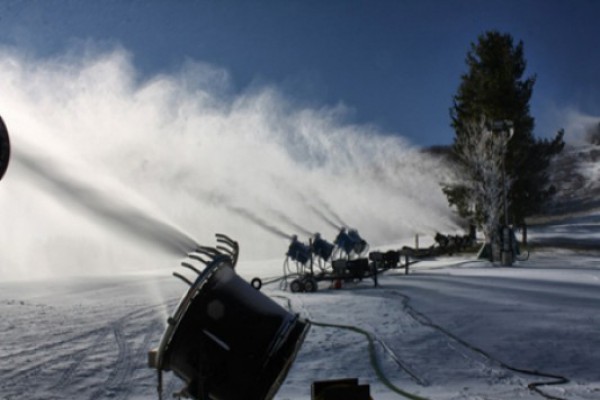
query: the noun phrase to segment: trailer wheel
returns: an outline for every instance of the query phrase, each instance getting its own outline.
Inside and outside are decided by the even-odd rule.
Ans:
[[[260,278],[256,277],[252,279],[250,283],[253,288],[257,290],[260,290],[262,286],[262,281]]]
[[[313,278],[308,278],[304,283],[304,288],[306,292],[316,292],[318,289],[318,282]]]
[[[291,292],[296,293],[303,292],[305,288],[304,289],[304,284],[301,280],[297,279],[296,279],[291,282],[290,287]]]

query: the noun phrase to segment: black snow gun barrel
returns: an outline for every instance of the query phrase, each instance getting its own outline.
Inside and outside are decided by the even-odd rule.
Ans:
[[[188,257],[205,265],[202,272],[189,262],[182,262],[183,266],[197,272],[197,278],[193,282],[178,273],[173,273],[189,284],[189,288],[180,301],[175,312],[168,320],[168,325],[157,348],[149,352],[149,366],[157,370],[159,379],[159,399],[162,395],[162,371],[171,371],[185,382],[185,386],[178,395],[195,399],[246,400],[273,398],[286,376],[309,329],[309,323],[291,313],[257,290],[237,275],[234,269],[238,254],[237,243],[223,235],[217,235],[217,240],[224,245],[216,248],[200,247]]]
[[[9,140],[8,131],[5,124],[0,116],[0,181],[5,173],[7,169],[9,161],[10,155],[10,144]]]

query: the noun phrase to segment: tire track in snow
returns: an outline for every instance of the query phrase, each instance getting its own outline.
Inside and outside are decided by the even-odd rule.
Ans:
[[[93,325],[97,325],[97,320],[107,320],[106,324],[79,334],[66,336],[62,340],[37,346],[28,346],[24,350],[10,354],[2,359],[8,361],[0,379],[0,395],[9,397],[22,395],[24,386],[31,388],[30,394],[31,398],[61,398],[65,392],[73,392],[77,386],[95,389],[98,383],[86,383],[90,377],[97,378],[103,369],[95,363],[87,365],[87,361],[94,357],[105,357],[116,344],[117,355],[107,379],[102,386],[92,393],[92,398],[96,399],[105,398],[104,387],[113,392],[111,397],[118,396],[124,400],[128,397],[131,389],[126,379],[130,378],[134,369],[134,362],[145,366],[145,353],[149,348],[150,342],[160,337],[160,330],[163,325],[155,309],[166,306],[163,303],[138,307],[110,322],[110,318],[106,318],[106,309],[103,316],[95,313],[89,317]],[[141,344],[134,353],[129,341],[134,341],[142,337]],[[21,366],[15,367],[8,364],[12,360],[16,360]],[[41,338],[31,337],[30,342],[34,343]],[[168,300],[167,306],[173,302]],[[112,331],[113,335],[106,339]]]
[[[137,349],[133,350],[129,353],[129,363],[122,367],[123,373],[123,378],[118,380],[117,385],[113,380],[112,384],[117,393],[116,400],[126,400],[130,395],[132,388],[131,382],[136,370],[136,366],[142,366],[147,368],[143,361],[148,360],[146,356],[150,346],[151,341],[155,338],[155,334],[161,330],[164,326],[159,320],[155,319],[144,330],[143,338]],[[139,364],[135,363],[139,360]]]
[[[135,360],[142,359],[142,354],[147,351],[154,332],[153,328],[144,328],[149,322],[151,327],[158,327],[159,322],[158,319],[150,320],[143,318],[154,313],[157,307],[162,307],[162,305],[154,305],[141,308],[125,315],[113,323],[112,328],[115,342],[117,346],[117,357],[113,364],[109,374],[102,386],[92,393],[90,400],[95,400],[107,397],[121,399],[127,399],[131,390],[130,381],[133,375],[135,368]],[[136,324],[143,326],[141,332],[145,332],[141,345],[140,345],[135,352],[126,334],[126,326]],[[135,340],[138,334],[134,327],[131,332],[131,340]]]
[[[16,384],[25,380],[27,380],[33,375],[37,375],[46,365],[54,365],[59,362],[73,358],[73,353],[65,353],[64,351],[60,353],[56,353],[56,356],[52,356],[35,362],[31,365],[27,367],[16,369],[3,377],[3,384],[6,384],[7,382]],[[105,337],[109,331],[107,328],[103,327],[104,328],[94,329],[83,334],[77,336],[78,341],[84,340],[94,336],[96,336],[98,340]],[[46,354],[48,350],[64,346],[68,341],[57,343],[49,347],[44,346],[44,351]],[[84,349],[75,351],[75,354],[82,353],[82,360],[89,350],[87,349]],[[35,353],[42,350],[31,351]],[[36,354],[32,354],[33,357]]]
[[[94,400],[109,397],[114,397],[117,389],[121,387],[124,380],[130,375],[131,351],[128,343],[123,334],[123,328],[121,324],[115,323],[112,328],[118,350],[117,357],[107,379],[102,386],[92,393],[89,399]]]
[[[68,386],[73,378],[75,373],[85,359],[91,355],[93,351],[95,351],[102,341],[108,336],[110,329],[105,327],[98,335],[92,345],[73,354],[69,355],[73,360],[72,364],[66,369],[55,384],[49,388],[53,391],[59,391]]]
[[[26,357],[33,356],[40,353],[49,351],[57,347],[64,345],[65,343],[69,343],[87,339],[88,338],[96,333],[101,331],[105,329],[105,327],[99,327],[74,336],[58,339],[56,341],[42,344],[17,351],[12,353],[4,354],[3,357],[14,359],[15,358],[21,358]]]

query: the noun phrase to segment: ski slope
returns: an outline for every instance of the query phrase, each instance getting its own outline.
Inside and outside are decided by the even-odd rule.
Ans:
[[[389,380],[398,388],[430,399],[534,399],[543,397],[527,388],[530,383],[556,381],[550,378],[519,373],[509,368],[532,370],[568,378],[567,384],[539,387],[545,394],[566,399],[595,399],[600,397],[600,267],[598,255],[564,250],[547,249],[532,254],[530,260],[509,268],[453,257],[415,264],[407,277],[401,270],[385,273],[377,289],[368,281],[336,291],[322,287],[318,293],[296,294],[280,290],[277,284],[265,285],[262,290],[276,301],[315,322],[356,326],[371,333],[381,367]],[[118,276],[0,283],[0,399],[157,399],[155,372],[146,366],[146,351],[157,345],[168,315],[187,287],[164,270],[160,273],[143,273]],[[277,399],[309,399],[311,381],[355,376],[370,385],[373,398],[378,400],[402,398],[381,382],[370,364],[366,337],[351,331],[314,325],[311,329],[285,382],[278,392]],[[246,263],[241,260],[237,268],[243,278],[276,276],[280,272],[281,260]],[[165,394],[177,391],[182,384],[166,373]]]

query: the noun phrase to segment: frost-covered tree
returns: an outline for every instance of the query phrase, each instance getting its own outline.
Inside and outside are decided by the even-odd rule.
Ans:
[[[457,156],[465,152],[464,145],[472,142],[466,137],[484,134],[477,129],[472,129],[471,124],[482,118],[489,122],[510,120],[514,127],[514,135],[508,143],[504,162],[507,173],[513,180],[508,196],[510,203],[508,210],[508,216],[511,223],[523,225],[526,217],[540,210],[542,205],[553,194],[553,189],[549,184],[548,168],[552,156],[561,151],[564,145],[563,132],[559,131],[553,140],[539,140],[533,137],[534,119],[530,114],[529,103],[535,81],[535,76],[523,78],[526,67],[522,42],[514,45],[512,35],[491,31],[479,36],[477,43],[472,43],[466,58],[468,70],[461,78],[461,83],[455,96],[450,112],[455,135],[453,150]],[[474,195],[471,188],[460,184],[446,186],[444,190],[451,205],[456,207],[461,216],[472,220],[477,218],[471,205]]]
[[[464,124],[465,134],[457,138],[455,155],[459,161],[460,169],[460,182],[455,186],[461,188],[464,198],[462,203],[467,209],[463,211],[471,216],[473,221],[482,229],[487,243],[492,243],[496,238],[496,234],[504,208],[510,205],[504,203],[504,192],[508,193],[513,179],[504,172],[504,162],[507,146],[510,136],[507,131],[494,131],[490,123],[483,117]]]

